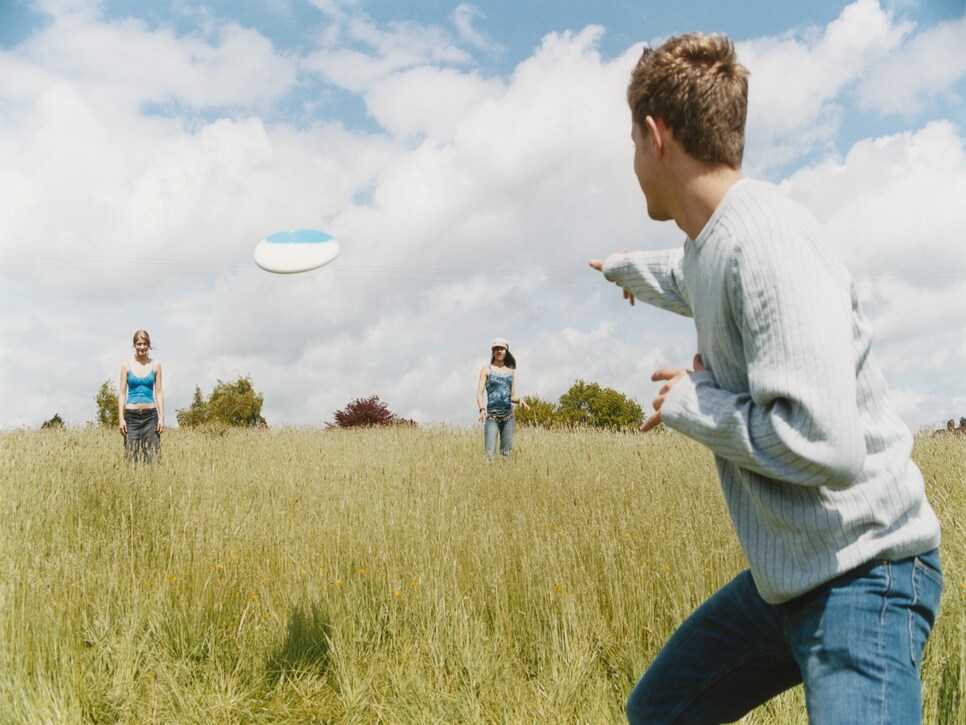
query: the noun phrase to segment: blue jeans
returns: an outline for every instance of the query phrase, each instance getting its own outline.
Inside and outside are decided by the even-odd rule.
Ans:
[[[514,421],[513,415],[503,420],[495,420],[488,417],[484,422],[484,442],[487,459],[491,459],[495,456],[497,438],[499,435],[500,443],[500,452],[502,456],[509,457],[512,452]]]
[[[867,725],[891,723],[902,725],[922,722],[921,654],[936,617],[943,583],[937,550],[898,561],[874,561],[782,605],[770,605],[761,598],[748,571],[743,572],[695,611],[668,640],[629,697],[626,712],[630,723],[731,723],[786,689],[803,682],[809,722],[815,725]]]

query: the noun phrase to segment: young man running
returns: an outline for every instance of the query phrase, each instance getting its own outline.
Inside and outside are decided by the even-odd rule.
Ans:
[[[748,76],[727,37],[692,34],[670,39],[656,50],[645,49],[628,87],[637,175],[651,219],[672,220],[687,235],[682,248],[659,252],[617,253],[589,264],[624,289],[624,295],[695,319],[698,347],[692,369],[664,368],[652,377],[663,384],[644,430],[661,422],[712,449],[725,499],[749,567],[693,613],[669,639],[629,697],[627,713],[630,723],[731,722],[793,685],[803,682],[810,723],[912,723],[921,721],[921,655],[938,608],[943,583],[938,556],[939,523],[925,496],[922,475],[910,458],[912,436],[888,401],[885,381],[871,352],[871,326],[860,310],[851,277],[827,249],[822,228],[809,213],[769,184],[741,177]]]

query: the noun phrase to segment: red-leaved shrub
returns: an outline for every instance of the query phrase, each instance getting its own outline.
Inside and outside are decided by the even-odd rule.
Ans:
[[[355,427],[365,427],[406,424],[415,425],[413,421],[402,418],[392,412],[385,403],[381,402],[376,394],[367,398],[361,398],[353,399],[344,409],[334,412],[335,424],[326,424],[330,427],[350,428]]]

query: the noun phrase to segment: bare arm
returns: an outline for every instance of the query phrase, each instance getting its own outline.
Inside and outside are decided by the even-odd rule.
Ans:
[[[158,420],[156,429],[159,434],[163,432],[164,426],[164,405],[163,396],[162,373],[161,364],[157,363],[155,369],[154,395],[157,407],[158,416]]]
[[[488,366],[481,367],[478,385],[477,398],[477,406],[479,410],[479,420],[481,421],[485,419],[486,415],[486,399],[485,386],[489,373]]]
[[[125,362],[121,368],[119,383],[118,404],[119,428],[121,435],[126,435],[127,431],[126,422],[124,416],[124,407],[127,396],[127,388],[128,366]]]
[[[516,392],[515,385],[515,371],[511,378],[511,384],[510,399],[511,403],[516,403],[520,405],[526,410],[528,410],[529,406],[522,398],[518,397]]]

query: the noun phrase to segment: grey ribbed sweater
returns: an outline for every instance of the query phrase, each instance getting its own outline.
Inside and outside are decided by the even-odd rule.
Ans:
[[[666,425],[707,445],[713,452],[728,509],[758,589],[766,602],[784,602],[873,558],[895,559],[927,552],[940,544],[939,523],[925,496],[922,474],[910,458],[912,435],[890,405],[883,376],[871,353],[872,328],[860,310],[850,275],[825,249],[822,230],[812,215],[767,183],[744,179],[732,187],[696,240],[686,239],[683,249],[611,255],[604,265],[604,275],[648,303],[695,319],[698,347],[708,371],[693,374],[673,387],[660,412]]]

